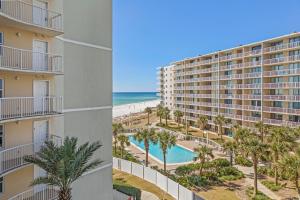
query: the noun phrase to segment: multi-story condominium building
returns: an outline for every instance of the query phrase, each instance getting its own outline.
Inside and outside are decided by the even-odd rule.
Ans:
[[[174,109],[174,100],[173,96],[174,88],[173,90],[174,84],[174,65],[168,65],[170,66],[166,66],[158,68],[157,75],[158,83],[159,87],[158,90],[160,97],[161,103],[164,107],[168,107],[171,111]]]
[[[24,162],[23,157],[27,155],[32,155],[39,150],[46,140],[53,140],[60,144],[65,136],[78,137],[80,144],[87,142],[101,141],[103,146],[94,156],[104,161],[100,167],[84,175],[73,186],[72,195],[74,200],[91,199],[112,199],[112,186],[111,123],[112,117],[111,108],[111,90],[112,24],[112,4],[110,0],[91,0],[87,1],[77,0],[0,0],[0,7],[0,200],[13,200],[28,199],[43,200],[52,199],[55,194],[55,189],[45,186],[30,187],[31,181],[35,178],[45,175],[44,171],[33,165]]]
[[[274,125],[300,126],[300,33],[296,32],[288,35],[240,46],[182,60],[174,63],[174,100],[175,104],[174,108],[184,112],[185,118],[192,125],[196,122],[199,115],[206,115],[209,119],[209,124],[213,125],[213,116],[222,115],[234,122],[244,126],[250,126],[259,121],[263,121],[265,124]],[[226,132],[229,134],[230,130],[226,128]]]

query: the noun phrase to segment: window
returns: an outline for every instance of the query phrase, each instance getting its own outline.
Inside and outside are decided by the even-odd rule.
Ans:
[[[252,106],[261,106],[261,101],[256,100],[252,100],[251,103]]]
[[[291,56],[300,55],[300,50],[296,50],[292,51],[289,51],[289,56]]]
[[[0,98],[3,98],[4,96],[4,80],[2,79],[0,79]]]
[[[252,51],[256,50],[260,50],[261,48],[260,44],[259,46],[256,46],[252,47]]]
[[[271,114],[271,119],[282,120],[283,119],[283,115],[282,114],[272,113]]]
[[[252,60],[252,62],[257,62],[261,60],[260,57],[253,57]]]
[[[272,47],[275,46],[279,46],[283,44],[283,41],[278,41],[280,42],[275,42],[271,43],[270,47],[271,45]]]
[[[280,101],[274,101],[273,103],[273,107],[277,107],[282,108],[282,102]]]
[[[226,71],[224,72],[226,76],[227,75],[232,75],[232,71],[230,70],[231,71]]]
[[[289,95],[300,95],[300,89],[290,89],[289,91]]]
[[[260,95],[261,94],[261,90],[257,89],[253,89],[251,92],[251,94],[256,95]]]
[[[261,113],[259,112],[251,112],[252,117],[261,117]]]
[[[283,82],[283,77],[275,77],[271,78],[271,83],[279,83]]]
[[[1,195],[4,191],[4,182],[3,177],[0,177],[0,193]]]
[[[273,89],[271,90],[270,91],[270,95],[282,95],[283,94],[283,90],[281,89]]]
[[[293,63],[289,64],[289,69],[292,70],[300,69],[300,63]]]
[[[275,71],[280,70],[284,70],[284,66],[272,66],[272,70]]]
[[[260,72],[261,72],[261,67],[254,67],[256,68],[251,68],[250,71],[251,73]]]
[[[289,82],[300,82],[300,76],[291,76],[293,77],[289,77]]]
[[[300,109],[300,102],[289,102],[289,108],[294,109]]]
[[[289,121],[296,122],[300,122],[300,116],[290,115],[289,117]]]
[[[226,104],[232,104],[232,99],[225,99],[224,102]]]
[[[4,129],[3,125],[0,125],[0,149],[4,147],[4,143],[3,145],[4,139],[3,140],[4,135]]]
[[[277,54],[273,54],[269,57],[272,59],[275,58],[279,58],[283,57],[283,53],[275,53]]]
[[[3,53],[3,46],[2,46],[4,42],[4,39],[3,34],[4,36],[3,32],[0,32],[0,55],[4,54]],[[1,7],[1,0],[0,1],[0,9]]]
[[[290,43],[299,42],[300,42],[300,37],[296,37],[294,38],[290,38],[289,41]]]
[[[249,84],[260,84],[261,82],[261,78],[253,78],[255,79],[250,79],[249,82]]]

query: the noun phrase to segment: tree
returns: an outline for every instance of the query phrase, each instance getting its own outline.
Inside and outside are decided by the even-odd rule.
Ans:
[[[265,122],[261,121],[259,121],[255,123],[255,128],[259,131],[260,135],[261,141],[264,142],[264,137],[267,132],[268,126],[263,123]]]
[[[230,164],[232,167],[233,163],[233,156],[235,152],[236,148],[237,150],[237,146],[236,142],[232,141],[228,141],[224,143],[223,144],[223,148],[225,152],[226,150],[229,154],[230,158]]]
[[[138,131],[134,136],[134,138],[140,142],[142,142],[143,140],[144,144],[146,153],[146,168],[148,165],[148,160],[149,150],[149,146],[150,142],[156,144],[158,139],[157,136],[157,135],[154,129],[145,129],[141,131]]]
[[[114,150],[116,154],[117,148],[117,138],[118,134],[124,130],[123,125],[120,123],[113,123],[112,126],[112,131],[114,139],[113,144],[114,142]]]
[[[119,144],[120,144],[121,156],[122,159],[123,157],[123,153],[125,149],[125,146],[130,146],[130,144],[129,140],[127,136],[122,134],[123,135],[118,135],[117,139]]]
[[[102,146],[99,142],[95,142],[91,144],[85,142],[82,146],[78,146],[78,139],[66,137],[62,145],[60,146],[55,145],[53,141],[46,141],[39,152],[38,152],[33,156],[28,156],[24,158],[25,161],[36,165],[47,172],[47,176],[37,178],[33,180],[32,185],[46,184],[49,185],[54,186],[59,188],[58,196],[58,200],[71,200],[72,184],[76,181],[85,173],[97,167],[103,162],[98,159],[95,159],[91,161],[91,159],[96,150],[97,150]]]
[[[201,146],[199,147],[194,149],[194,150],[197,154],[197,159],[201,160],[200,161],[200,169],[199,174],[201,177],[203,168],[205,162],[210,158],[214,158],[214,156],[211,148],[210,148],[206,146]]]
[[[197,121],[197,124],[200,130],[202,130],[203,136],[204,137],[205,137],[204,135],[204,131],[208,123],[208,117],[205,115],[200,115]]]
[[[253,196],[255,197],[257,194],[258,189],[257,188],[257,168],[259,160],[263,158],[263,157],[267,152],[268,148],[266,144],[262,143],[260,139],[256,135],[252,133],[248,137],[244,139],[241,145],[242,149],[245,153],[247,155],[251,157],[253,163],[254,175],[254,189]]]
[[[178,127],[179,127],[182,116],[183,118],[183,113],[181,111],[177,110],[175,112],[174,110],[174,115],[176,119],[176,121],[178,125]]]
[[[168,126],[168,120],[170,112],[169,108],[167,107],[165,107],[163,113],[163,115],[165,119],[166,126]]]
[[[292,150],[295,145],[296,138],[291,129],[287,127],[272,127],[269,132],[269,136],[267,140],[271,154],[272,159],[273,163],[272,163],[274,171],[275,180],[275,184],[278,185],[278,170],[279,160],[283,155],[291,150]]]
[[[218,134],[221,138],[222,140],[223,138],[222,139],[223,132],[223,127],[226,122],[226,120],[224,116],[220,115],[216,116],[214,119],[214,123],[218,128]]]
[[[146,124],[150,125],[150,114],[152,113],[152,109],[150,107],[146,107],[145,110],[145,111],[147,114],[148,119],[148,123]]]
[[[295,153],[296,154],[286,154],[280,162],[280,165],[279,165],[283,173],[288,176],[290,180],[294,182],[298,195],[298,199],[300,199],[300,189],[299,185],[300,167],[300,151],[298,148]]]
[[[160,122],[161,125],[162,123],[162,118],[164,114],[164,107],[162,105],[158,105],[157,108],[157,116],[159,116]]]
[[[176,137],[173,135],[172,135],[165,131],[163,131],[158,134],[158,141],[163,154],[164,166],[164,170],[166,173],[166,157],[168,148],[172,148],[171,147],[176,145]]]

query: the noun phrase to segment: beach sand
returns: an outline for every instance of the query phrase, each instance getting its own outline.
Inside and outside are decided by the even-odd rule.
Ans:
[[[148,101],[137,103],[128,104],[116,106],[113,106],[113,118],[122,116],[127,115],[144,111],[146,107],[156,107],[160,102],[160,100],[155,100],[151,101]]]

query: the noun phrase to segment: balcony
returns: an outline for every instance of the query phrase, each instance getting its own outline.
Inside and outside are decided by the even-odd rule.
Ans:
[[[63,74],[62,60],[62,56],[45,53],[34,52],[29,50],[19,49],[0,45],[0,70],[10,71],[27,72],[31,73],[52,74]]]
[[[277,101],[275,100],[280,101],[300,101],[300,95],[264,95],[264,100]]]
[[[300,109],[283,108],[279,107],[268,107],[264,106],[263,109],[264,112],[275,113],[290,114],[300,115]]]
[[[287,70],[266,71],[262,74],[266,77],[279,76],[294,75],[299,75],[300,73],[300,69],[295,69],[291,70],[289,69],[285,69]]]
[[[41,117],[45,116],[62,114],[63,106],[63,101],[62,97],[10,97],[6,98],[0,98],[0,122],[5,121],[13,121],[23,119]]]
[[[245,110],[254,111],[261,111],[261,107],[259,106],[247,105],[243,105],[243,109]]]
[[[221,102],[220,107],[220,108],[224,108],[235,109],[242,109],[242,105],[234,104],[222,104]]]
[[[255,50],[244,52],[244,55],[245,57],[254,56],[260,55],[262,51],[260,50],[262,49],[259,49]]]
[[[284,50],[296,48],[300,48],[300,42],[294,42],[290,43],[284,43],[280,45],[278,45],[271,47],[264,48],[264,53],[270,53]]]
[[[224,56],[220,57],[220,61],[225,61],[229,60],[238,59],[243,57],[243,53],[236,53],[238,54],[227,55],[229,56]]]
[[[63,23],[62,14],[46,9],[41,8],[31,4],[24,2],[20,0],[1,0],[0,19],[0,24],[6,25],[18,28],[43,34],[50,36],[57,36],[63,34]]]
[[[249,61],[251,62],[246,62],[244,63],[244,67],[247,68],[261,66],[262,64],[262,62],[260,61]]]
[[[300,125],[300,122],[295,122],[282,120],[272,119],[264,118],[264,123],[272,125],[276,125],[287,126],[296,127]]]
[[[292,56],[283,57],[268,59],[264,60],[264,64],[266,65],[279,64],[290,62],[300,61],[300,55],[296,55]]]
[[[251,94],[244,94],[243,97],[244,100],[249,100],[247,99],[252,100],[260,100],[262,98],[261,95]]]
[[[244,64],[243,66],[243,63],[238,63],[236,64],[228,65],[224,65],[220,66],[220,71],[229,70],[241,68],[243,68]]]
[[[262,85],[263,84],[244,84],[243,87],[245,89],[261,89]]]
[[[43,186],[41,187],[37,186],[32,188],[31,189],[16,195],[8,199],[9,200],[54,200],[58,198],[58,190],[56,187],[52,186]]]
[[[247,116],[243,116],[243,120],[252,122],[256,122],[261,121],[261,117]]]
[[[239,79],[243,79],[243,75],[241,74],[233,74],[231,75],[226,75],[220,76],[220,80],[226,80]]]
[[[285,88],[299,88],[300,86],[300,82],[282,82],[280,83],[264,83],[263,85],[264,89],[270,89]]]

